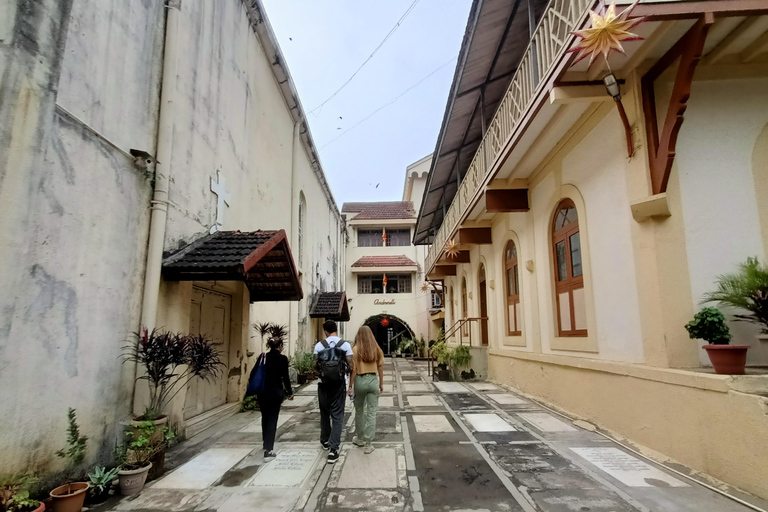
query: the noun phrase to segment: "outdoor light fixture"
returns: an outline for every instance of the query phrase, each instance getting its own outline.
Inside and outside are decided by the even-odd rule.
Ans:
[[[616,104],[624,127],[627,145],[627,153],[630,159],[634,153],[634,146],[632,142],[632,138],[631,129],[625,110],[623,106],[620,85],[616,77],[612,72],[603,77],[603,81],[608,95],[612,97]]]
[[[612,72],[603,78],[603,82],[606,88],[608,94],[617,102],[621,101],[621,96],[620,87],[618,81],[616,77]]]

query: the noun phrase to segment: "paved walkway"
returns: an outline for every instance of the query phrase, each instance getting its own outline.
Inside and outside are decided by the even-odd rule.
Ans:
[[[260,418],[257,412],[239,414],[181,444],[168,454],[166,466],[171,470],[136,497],[117,502],[112,511],[212,512],[325,510],[432,511],[658,512],[662,511],[741,512],[749,509],[703,487],[646,462],[598,434],[581,429],[545,409],[502,388],[488,383],[432,383],[424,363],[398,359],[385,365],[385,391],[380,400],[376,449],[370,456],[351,444],[352,407],[348,406],[340,460],[334,465],[326,465],[325,454],[319,444],[319,417],[315,385],[307,385],[281,411],[276,448],[278,457],[265,465],[261,448]]]

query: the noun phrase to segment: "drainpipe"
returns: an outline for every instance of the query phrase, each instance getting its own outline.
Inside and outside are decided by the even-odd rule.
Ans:
[[[295,188],[295,159],[296,161],[295,153],[296,143],[299,136],[299,131],[301,120],[301,116],[299,119],[294,122],[291,150],[291,181],[290,222],[291,230],[294,230],[295,202],[296,193]],[[292,320],[295,301],[289,301],[289,327]],[[288,336],[288,345],[287,350],[289,357],[291,354],[291,347],[290,336]],[[301,252],[302,248],[299,240],[298,249],[298,258],[303,260],[301,257]],[[298,316],[299,310],[297,306],[296,309],[297,331],[299,324],[299,320]],[[296,232],[298,235],[298,226],[296,226]]]
[[[140,326],[151,330],[156,327],[157,311],[167,217],[172,150],[174,117],[174,100],[176,88],[178,39],[180,11],[180,2],[171,2],[165,6],[166,16],[159,113],[157,130],[155,176],[153,196],[151,203],[150,224]],[[132,407],[135,407],[136,387],[134,383]],[[134,371],[134,382],[138,376],[139,368],[136,364]]]
[[[167,10],[159,118],[157,134],[156,166],[154,192],[151,204],[151,212],[144,291],[141,318],[141,325],[150,329],[156,326],[157,310],[167,216],[173,139],[174,113],[174,99],[176,87],[177,67],[178,29],[180,13],[178,9],[169,5]]]

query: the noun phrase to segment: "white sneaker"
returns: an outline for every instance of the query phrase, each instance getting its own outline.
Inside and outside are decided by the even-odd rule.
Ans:
[[[354,436],[353,439],[353,444],[359,447],[361,447],[365,446],[365,445],[364,441],[360,439],[356,436]]]

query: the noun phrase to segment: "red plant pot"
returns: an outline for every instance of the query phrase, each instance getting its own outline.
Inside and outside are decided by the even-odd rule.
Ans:
[[[746,357],[749,346],[738,346],[709,344],[702,347],[706,350],[710,360],[717,374],[732,375],[741,375],[745,374]]]

